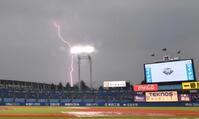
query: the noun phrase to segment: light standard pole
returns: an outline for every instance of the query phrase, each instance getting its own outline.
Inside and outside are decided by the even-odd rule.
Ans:
[[[81,58],[78,54],[78,90],[81,91],[81,68],[80,70],[81,66]]]
[[[80,92],[81,92],[81,87],[82,89],[81,84],[81,60],[83,59],[87,59],[89,62],[89,70],[90,68],[89,72],[90,86],[91,92],[93,89],[93,84],[92,86],[93,81],[92,76],[92,59],[90,53],[91,55],[94,51],[95,53],[95,51],[94,47],[90,46],[73,46],[75,47],[71,47],[71,54],[73,54],[77,55],[78,59],[78,85],[79,83],[78,87]]]
[[[90,66],[90,84],[91,92],[93,90],[93,86],[92,73],[92,60],[90,55],[88,55],[89,62]]]

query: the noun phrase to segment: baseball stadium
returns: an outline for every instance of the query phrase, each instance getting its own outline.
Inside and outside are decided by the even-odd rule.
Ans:
[[[199,119],[199,57],[199,39],[199,0],[0,0],[0,119]]]
[[[199,100],[198,89],[199,83],[195,79],[193,59],[179,60],[170,60],[166,60],[166,61],[144,64],[145,78],[146,79],[142,84],[132,85],[125,81],[104,81],[103,87],[96,89],[84,88],[83,81],[79,82],[80,89],[72,87],[65,87],[61,85],[47,84],[42,83],[7,80],[0,80],[0,85],[1,87],[0,92],[1,96],[0,101],[0,118],[15,118],[19,119],[32,118],[50,118],[55,119],[68,118],[72,119],[79,118],[95,118],[99,119],[108,118],[128,119],[132,118],[151,119],[197,119],[199,116]],[[175,75],[168,78],[159,76],[155,79],[156,75],[159,75],[160,71],[162,71],[162,75],[169,76],[176,72],[184,72],[186,79],[180,78],[175,79]],[[170,69],[167,69],[169,65]],[[162,66],[164,70],[161,70]],[[186,71],[182,71],[183,68]]]

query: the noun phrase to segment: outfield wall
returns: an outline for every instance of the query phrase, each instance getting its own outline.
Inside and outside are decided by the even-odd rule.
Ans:
[[[177,102],[161,103],[154,102],[152,103],[145,103],[147,102],[141,103],[118,103],[120,102],[116,103],[83,103],[85,102],[77,103],[9,103],[1,102],[0,105],[3,106],[71,106],[69,107],[74,106],[99,106],[116,107],[151,107],[155,106],[159,107],[164,106],[177,107],[175,106],[184,107],[197,107],[199,106],[199,102],[187,102],[189,103],[181,102]]]

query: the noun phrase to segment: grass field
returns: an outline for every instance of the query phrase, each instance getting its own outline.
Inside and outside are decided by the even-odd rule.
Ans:
[[[105,118],[112,119],[199,119],[199,107],[40,107],[36,106],[38,107],[9,106],[1,106],[0,109],[0,119],[66,119],[97,119],[107,119]]]

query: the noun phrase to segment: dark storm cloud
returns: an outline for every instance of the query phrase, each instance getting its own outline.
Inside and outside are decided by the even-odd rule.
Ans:
[[[96,47],[97,51],[93,56],[93,65],[95,85],[100,85],[105,80],[126,80],[135,83],[140,83],[143,79],[143,64],[147,62],[152,62],[153,60],[161,57],[163,53],[161,49],[166,47],[171,55],[177,55],[177,51],[181,50],[182,54],[179,57],[186,58],[194,58],[197,70],[199,53],[197,54],[199,41],[198,39],[199,35],[199,1],[195,0],[174,0],[170,1],[166,0],[14,0],[0,0],[0,53],[1,57],[0,64],[0,78],[19,80],[36,81],[52,83],[64,82],[69,81],[68,76],[70,59],[69,55],[68,48],[59,41],[56,34],[56,30],[53,26],[53,21],[59,22],[62,26],[62,31],[64,38],[74,44],[92,44]],[[77,72],[75,72],[74,77],[77,81]],[[155,53],[155,58],[151,57],[151,53]],[[89,67],[83,66],[86,70]],[[87,81],[84,75],[84,79]]]

